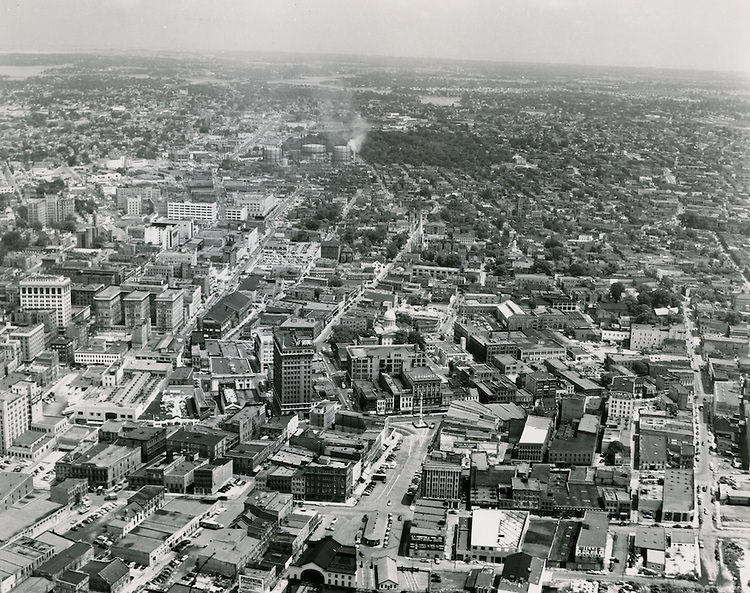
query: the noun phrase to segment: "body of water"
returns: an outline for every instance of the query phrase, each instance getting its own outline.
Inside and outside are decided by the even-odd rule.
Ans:
[[[26,66],[6,65],[0,65],[0,78],[6,77],[14,79],[23,79],[39,75],[47,70],[64,66],[68,64],[57,64],[53,65]]]

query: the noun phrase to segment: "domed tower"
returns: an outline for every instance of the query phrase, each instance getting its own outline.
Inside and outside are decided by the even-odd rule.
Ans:
[[[383,317],[382,323],[376,324],[373,329],[378,337],[379,343],[382,345],[389,345],[393,343],[395,335],[398,331],[398,327],[396,321],[396,312],[392,309],[388,309],[385,313]]]
[[[389,309],[385,312],[384,316],[383,331],[390,332],[397,331],[398,328],[396,322],[396,314],[393,309]]]

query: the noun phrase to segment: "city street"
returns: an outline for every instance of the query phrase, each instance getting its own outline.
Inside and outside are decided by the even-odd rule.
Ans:
[[[407,491],[416,472],[421,469],[422,462],[434,435],[434,429],[416,429],[412,424],[414,418],[392,421],[393,428],[400,437],[399,451],[395,451],[394,469],[382,469],[387,475],[386,482],[375,482],[376,487],[370,496],[362,495],[368,480],[356,488],[355,496],[358,500],[354,506],[313,502],[305,502],[303,507],[317,510],[323,516],[323,521],[314,535],[313,540],[330,534],[342,543],[352,545],[357,532],[363,524],[362,519],[364,514],[377,512],[381,514],[384,520],[389,512],[392,516],[392,524],[391,533],[386,546],[369,547],[364,545],[358,546],[364,567],[373,560],[386,555],[397,558],[400,565],[411,565],[411,560],[397,555],[404,523],[410,519],[413,513],[410,509],[411,498],[407,496]],[[365,571],[361,571],[359,587],[367,587],[371,576]],[[377,462],[367,476],[378,471],[379,466]],[[386,452],[381,460],[385,462]]]
[[[696,494],[696,523],[704,547],[700,550],[703,578],[709,582],[715,583],[727,591],[731,590],[731,576],[721,561],[716,558],[715,551],[721,549],[721,539],[735,540],[740,539],[744,548],[750,549],[750,540],[746,529],[739,527],[727,527],[721,523],[721,504],[714,500],[717,490],[719,477],[732,475],[737,472],[726,464],[721,456],[710,450],[711,446],[715,444],[714,437],[706,420],[707,416],[705,408],[711,405],[712,396],[705,393],[701,368],[703,360],[695,351],[699,341],[694,335],[694,325],[685,299],[683,306],[683,314],[686,330],[686,347],[694,373],[694,406],[693,411],[695,432],[696,462],[694,467]]]
[[[320,349],[320,346],[329,338],[334,327],[340,323],[342,317],[361,300],[363,292],[360,290],[356,297],[349,300],[346,304],[331,320],[323,329],[314,341],[317,348]],[[378,283],[385,278],[402,256],[409,251],[414,240],[418,236],[419,229],[415,228],[404,245],[396,256],[391,261],[386,264],[376,276],[372,284],[373,288],[377,288]]]

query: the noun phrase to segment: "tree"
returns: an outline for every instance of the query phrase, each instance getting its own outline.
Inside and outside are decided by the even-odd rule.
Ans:
[[[587,270],[585,265],[581,263],[576,262],[569,266],[568,271],[567,269],[567,274],[571,276],[583,276],[587,274]]]
[[[550,257],[555,261],[561,261],[565,255],[565,249],[561,246],[554,246],[548,249]]]
[[[22,234],[17,231],[9,231],[0,238],[0,245],[8,251],[19,251],[28,247],[28,241]]]
[[[398,254],[400,250],[398,246],[394,242],[390,242],[386,248],[386,257],[389,261],[395,259]]]
[[[35,242],[35,246],[42,247],[46,247],[48,246],[50,242],[49,238],[47,234],[43,232],[39,232],[38,235],[37,239]]]
[[[545,260],[535,259],[532,265],[531,272],[538,273],[548,275],[552,274],[554,269],[552,264]]]
[[[57,223],[53,223],[52,226],[54,228],[61,231],[74,233],[77,229],[76,221],[66,219],[66,220]]]
[[[424,338],[420,332],[416,331],[412,331],[408,333],[407,340],[408,344],[417,344],[420,349],[424,351],[426,348],[426,342]]]
[[[602,271],[603,275],[608,276],[617,273],[619,270],[619,265],[615,262],[607,262]]]
[[[614,282],[610,287],[609,294],[610,298],[616,302],[620,302],[621,297],[625,290],[624,285],[620,282]]]
[[[358,335],[356,331],[349,327],[341,325],[336,325],[332,331],[329,340],[330,343],[352,343],[356,339]]]
[[[49,181],[44,180],[39,183],[37,187],[37,195],[41,196],[57,194],[65,190],[65,182],[60,178],[56,178],[56,179]]]
[[[736,311],[727,311],[717,317],[725,322],[730,325],[735,325],[739,324],[742,320],[742,314]]]
[[[614,441],[609,444],[604,456],[605,462],[611,465],[615,463],[616,456],[623,453],[625,451],[625,447],[622,442],[618,441]]]
[[[97,210],[97,206],[95,201],[90,199],[81,199],[75,198],[75,209],[80,215],[84,216],[88,214],[94,214]]]
[[[407,313],[403,312],[396,312],[396,320],[399,324],[403,325],[412,326],[414,322],[412,316]]]

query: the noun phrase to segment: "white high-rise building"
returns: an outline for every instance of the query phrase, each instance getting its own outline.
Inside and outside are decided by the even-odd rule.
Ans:
[[[0,392],[0,454],[6,455],[8,450],[15,439],[23,433],[29,428],[29,396],[23,393]]]
[[[72,315],[71,296],[71,281],[69,277],[59,276],[37,275],[21,281],[19,285],[20,289],[20,301],[22,308],[32,310],[47,310],[54,309],[57,313],[58,329],[63,332],[70,323]]]
[[[202,222],[215,223],[218,219],[218,207],[216,202],[169,201],[168,204],[168,218],[178,220],[192,220]]]

